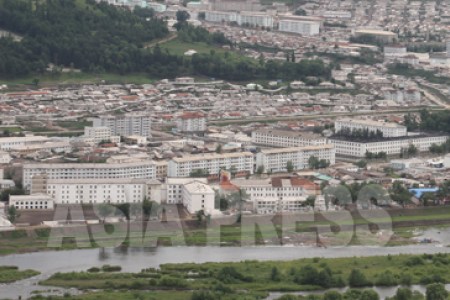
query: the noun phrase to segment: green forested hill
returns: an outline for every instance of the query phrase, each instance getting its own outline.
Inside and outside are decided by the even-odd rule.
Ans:
[[[142,51],[143,44],[155,39],[165,37],[168,33],[166,26],[162,21],[153,19],[149,21],[144,20],[147,15],[140,10],[140,14],[113,7],[104,3],[98,4],[91,0],[0,0],[0,29],[11,31],[24,37],[23,41],[18,43],[8,39],[0,39],[0,76],[17,76],[42,71],[51,63],[78,68],[88,71],[99,70],[103,71],[124,73],[132,71],[147,71],[146,68],[152,64],[154,57],[147,51]]]
[[[158,45],[149,50],[143,46],[153,40],[162,38],[168,35],[168,30],[164,22],[155,18],[150,18],[153,14],[153,10],[138,8],[132,12],[103,3],[97,3],[93,0],[0,0],[0,30],[6,30],[24,37],[20,42],[7,38],[0,38],[0,78],[7,79],[42,74],[50,63],[58,66],[73,67],[89,73],[115,73],[119,74],[144,73],[156,78],[171,78],[182,75],[197,75],[239,81],[263,79],[303,80],[309,76],[315,76],[326,80],[330,79],[330,67],[325,65],[321,60],[304,60],[297,62],[287,54],[287,61],[274,61],[256,60],[226,51],[195,54],[192,58],[172,54]],[[221,33],[211,33],[200,27],[193,27],[184,22],[177,25],[179,39],[186,43],[202,43],[212,47],[232,43]]]

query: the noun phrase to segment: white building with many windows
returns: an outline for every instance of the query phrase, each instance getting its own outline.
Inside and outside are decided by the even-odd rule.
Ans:
[[[120,143],[120,136],[113,136],[110,128],[105,126],[102,126],[98,127],[85,127],[84,134],[82,138],[83,141],[87,143],[91,143],[98,144],[98,143],[106,141],[114,143]]]
[[[176,120],[177,130],[180,132],[202,132],[206,131],[206,119],[204,114],[199,112],[186,112],[181,115],[177,116]]]
[[[241,11],[238,16],[238,20],[237,21],[239,25],[243,25],[245,24],[255,26],[270,28],[273,28],[274,22],[274,21],[273,17],[269,15],[265,12],[243,11]]]
[[[150,186],[154,180],[121,178],[122,179],[107,179],[56,179],[48,180],[46,186],[46,191],[48,195],[52,197],[57,204],[91,204],[114,203],[137,203],[141,202],[146,198],[151,199]]]
[[[54,200],[51,196],[44,194],[35,194],[33,195],[10,195],[9,202],[9,206],[14,206],[18,210],[54,210]]]
[[[192,171],[202,170],[209,174],[219,174],[220,169],[229,169],[233,168],[238,172],[247,172],[252,175],[254,167],[254,155],[250,152],[240,152],[238,153],[227,153],[219,154],[215,153],[200,155],[193,155],[180,158],[174,158],[168,162],[168,177],[189,177]]]
[[[27,136],[23,137],[6,137],[0,138],[0,150],[3,150],[8,151],[14,148],[20,147],[24,147],[34,145],[39,145],[43,143],[51,141],[51,139],[47,137],[41,136]]]
[[[209,215],[214,214],[218,211],[215,208],[215,193],[213,189],[208,185],[201,182],[195,181],[190,183],[183,185],[182,192],[182,196],[183,206],[187,209],[189,213],[193,214],[199,211],[203,210],[205,214]]]
[[[279,18],[279,23],[278,30],[283,32],[287,32],[300,34],[304,36],[312,36],[320,34],[321,21],[304,18],[300,17],[290,16],[284,16]]]
[[[290,178],[276,177],[271,178],[251,180],[239,179],[232,180],[232,184],[243,190],[248,198],[245,200],[252,203],[256,212],[259,214],[264,214],[288,211],[298,211],[304,208],[304,203],[308,196],[316,195],[320,191],[319,187],[309,180],[294,177]]]
[[[319,145],[323,145],[327,143],[327,139],[319,134],[315,134],[310,132],[303,132],[288,130],[266,129],[260,129],[252,132],[252,143],[260,145],[278,147],[297,147]]]
[[[208,182],[206,178],[167,178],[165,186],[166,194],[163,198],[163,202],[169,204],[183,204],[183,186],[190,183],[195,182],[206,184]]]
[[[382,132],[384,138],[395,137],[401,137],[407,135],[407,130],[406,126],[403,126],[396,123],[382,122],[370,120],[350,119],[341,119],[335,121],[335,131],[336,133],[340,132],[343,128],[347,128],[351,130],[367,130],[370,132],[377,132],[378,130]]]
[[[227,22],[237,22],[238,20],[238,15],[236,12],[218,11],[206,11],[205,14],[205,21],[212,22],[216,22],[220,23],[223,22],[229,23]]]
[[[335,137],[329,138],[329,142],[335,146],[336,150],[336,154],[344,156],[364,158],[367,152],[374,153],[384,152],[388,155],[397,155],[401,153],[402,149],[407,149],[412,144],[421,152],[429,151],[430,146],[433,144],[439,145],[445,143],[449,137],[448,135],[439,135],[431,136],[422,135],[418,136],[413,136],[393,138],[383,139],[375,141],[358,141]]]
[[[34,177],[37,178],[43,176],[47,179],[53,180],[58,179],[134,179],[154,179],[156,176],[155,165],[153,161],[141,161],[137,162],[116,164],[100,163],[65,163],[43,164],[23,164],[23,185],[25,189],[30,190],[32,189],[32,182]]]
[[[135,135],[148,137],[151,136],[151,119],[149,115],[144,113],[128,113],[130,114],[120,115],[115,116],[109,115],[101,116],[94,119],[93,123],[93,127],[106,127],[110,128],[112,135],[121,136],[131,136]]]
[[[291,162],[294,170],[301,170],[309,167],[309,159],[313,156],[320,160],[325,160],[332,165],[335,164],[335,150],[333,145],[329,144],[324,145],[310,146],[273,149],[263,149],[258,153],[256,155],[256,167],[258,168],[262,166],[266,172],[286,172],[288,163]]]

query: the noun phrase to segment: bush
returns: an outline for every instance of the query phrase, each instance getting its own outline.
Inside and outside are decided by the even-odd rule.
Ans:
[[[350,274],[348,280],[350,287],[360,287],[371,286],[372,284],[366,277],[359,269],[353,269]]]
[[[88,269],[87,272],[92,273],[96,273],[100,272],[100,268],[96,267],[92,267]]]
[[[105,265],[103,266],[102,267],[102,271],[105,272],[120,272],[122,268],[120,267],[122,266],[115,266]]]
[[[414,256],[409,258],[408,258],[405,263],[405,265],[411,267],[415,266],[422,265],[424,264],[424,260],[420,257],[418,256]]]
[[[387,271],[378,275],[376,280],[375,285],[380,286],[394,286],[398,284],[398,282],[394,275],[391,271]]]

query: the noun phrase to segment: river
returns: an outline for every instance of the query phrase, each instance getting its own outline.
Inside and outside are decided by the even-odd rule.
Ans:
[[[125,272],[138,272],[144,268],[155,267],[167,263],[185,263],[190,262],[194,263],[215,262],[234,262],[246,260],[288,260],[318,257],[328,258],[353,257],[405,254],[442,253],[450,253],[450,248],[432,244],[416,245],[390,247],[379,247],[357,246],[328,248],[283,246],[237,247],[161,247],[152,249],[132,248],[87,249],[60,251],[51,251],[9,255],[0,257],[0,265],[14,265],[22,269],[32,269],[42,272],[39,276],[9,284],[0,285],[0,298],[16,299],[20,296],[25,299],[35,290],[48,290],[50,287],[42,287],[37,285],[39,281],[48,277],[57,272],[84,271],[93,266],[112,265],[120,265]],[[58,289],[60,293],[67,291]],[[71,293],[76,292],[72,289]]]

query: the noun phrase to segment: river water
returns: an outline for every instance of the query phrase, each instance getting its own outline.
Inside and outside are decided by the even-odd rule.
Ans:
[[[375,256],[383,255],[437,253],[450,253],[450,248],[432,244],[391,247],[376,247],[360,246],[325,248],[310,247],[306,246],[296,247],[292,246],[254,247],[164,247],[150,249],[136,248],[117,248],[38,252],[32,253],[11,255],[0,257],[0,265],[14,265],[22,269],[32,269],[42,272],[39,276],[9,284],[0,285],[0,298],[16,299],[20,296],[27,299],[34,290],[46,290],[50,288],[38,286],[38,282],[57,272],[84,271],[93,266],[112,265],[120,265],[125,272],[138,272],[144,268],[155,267],[167,263],[176,263],[233,262],[248,260],[290,260],[304,258],[322,257],[327,258]],[[54,289],[60,293],[68,290]],[[67,292],[77,292],[73,290]]]

